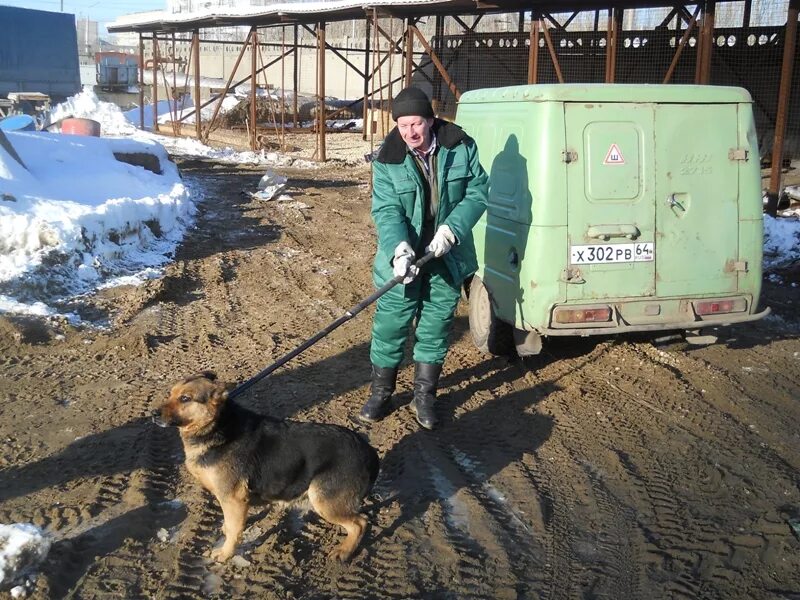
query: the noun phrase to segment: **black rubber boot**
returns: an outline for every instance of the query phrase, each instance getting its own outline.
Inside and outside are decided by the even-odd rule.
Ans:
[[[398,367],[390,368],[383,368],[372,365],[372,383],[370,396],[362,408],[358,416],[360,420],[371,423],[379,421],[385,416],[386,406],[395,388]]]
[[[416,414],[416,419],[422,427],[429,430],[434,428],[436,424],[436,419],[434,410],[438,381],[442,368],[442,364],[433,364],[416,362],[414,385],[414,396],[411,405]]]

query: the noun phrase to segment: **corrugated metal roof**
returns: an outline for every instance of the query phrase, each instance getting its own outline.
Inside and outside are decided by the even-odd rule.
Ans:
[[[526,11],[555,12],[570,12],[576,10],[605,10],[611,7],[638,7],[673,6],[670,0],[331,0],[319,0],[312,2],[285,2],[266,6],[233,8],[215,8],[213,12],[169,13],[164,11],[136,13],[119,17],[106,28],[111,32],[189,31],[195,29],[234,26],[260,26],[281,25],[297,23],[332,22],[364,18],[373,9],[377,9],[380,15],[399,17],[418,17],[434,15],[456,15]]]
[[[337,21],[364,17],[367,11],[374,8],[396,14],[406,15],[412,12],[426,15],[433,10],[452,12],[461,9],[474,10],[475,2],[471,0],[372,0],[368,3],[363,0],[332,0],[309,2],[286,2],[264,6],[231,8],[219,7],[211,11],[184,13],[168,13],[164,11],[144,12],[121,16],[107,26],[109,32],[167,30],[182,30],[207,27],[256,24],[261,25],[273,25],[298,22],[303,23],[315,22],[319,20]]]

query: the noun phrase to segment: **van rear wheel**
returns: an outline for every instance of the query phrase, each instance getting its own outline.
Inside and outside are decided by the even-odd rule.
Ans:
[[[514,353],[513,326],[499,319],[495,314],[494,305],[489,292],[483,283],[480,277],[476,275],[472,280],[469,291],[469,324],[474,343],[479,350],[485,353],[495,355],[509,355]]]

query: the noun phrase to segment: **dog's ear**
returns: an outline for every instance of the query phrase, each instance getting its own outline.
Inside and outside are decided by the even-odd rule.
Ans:
[[[217,385],[211,395],[209,402],[219,406],[225,403],[228,397],[228,391],[224,385]]]
[[[201,376],[211,381],[216,381],[217,377],[216,373],[213,371],[209,370],[205,370],[200,373],[200,377]]]

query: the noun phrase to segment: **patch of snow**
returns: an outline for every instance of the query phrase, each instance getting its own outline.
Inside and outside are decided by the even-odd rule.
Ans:
[[[12,589],[12,593],[24,595],[27,591],[26,578],[31,577],[38,566],[46,557],[50,549],[51,539],[47,536],[36,526],[26,523],[18,523],[9,525],[0,524],[0,589]]]

